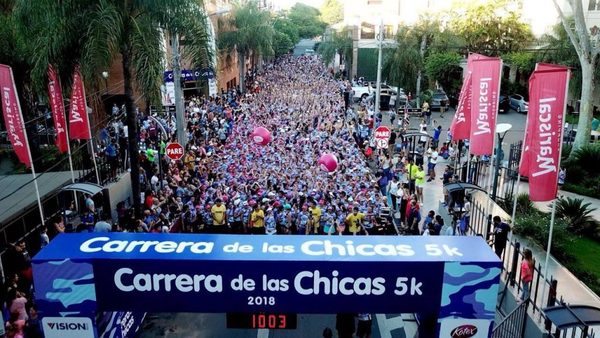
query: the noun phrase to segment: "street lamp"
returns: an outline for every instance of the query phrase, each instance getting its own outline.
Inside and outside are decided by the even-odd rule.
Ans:
[[[109,76],[109,72],[107,71],[103,71],[101,74],[104,80],[105,84],[105,91],[107,95],[108,93],[108,87],[107,80]]]
[[[502,143],[506,134],[512,127],[512,125],[508,123],[501,123],[496,126],[496,133],[498,136],[498,140],[496,149],[495,166],[495,172],[493,184],[492,195],[492,200],[496,200],[498,180],[498,176],[500,167],[500,154],[502,150]]]

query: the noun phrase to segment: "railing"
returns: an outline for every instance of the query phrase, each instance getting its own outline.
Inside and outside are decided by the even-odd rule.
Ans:
[[[533,278],[530,288],[530,296],[526,310],[533,320],[539,320],[543,325],[545,332],[550,334],[554,331],[553,337],[574,337],[591,338],[595,336],[593,330],[584,330],[580,328],[571,328],[561,333],[550,321],[546,319],[541,310],[549,306],[553,306],[562,301],[562,297],[558,292],[559,281],[552,276],[544,276],[542,265],[534,260]],[[502,272],[501,277],[506,284],[501,292],[497,308],[498,312],[503,316],[502,306],[510,290],[517,295],[521,294],[522,290],[520,265],[524,257],[520,243],[515,237],[508,240],[502,256]],[[471,214],[471,220],[467,231],[469,235],[480,235],[487,239],[491,247],[495,244],[490,236],[492,229],[491,212],[487,212],[487,197],[478,199],[476,195],[472,203]],[[510,324],[511,319],[507,319],[513,314],[514,310],[505,316],[501,323],[506,321],[505,326],[515,325],[519,322]],[[524,337],[521,335],[502,335],[497,337]],[[547,290],[542,294],[543,289]],[[515,319],[518,315],[513,315]]]
[[[527,300],[520,304],[512,311],[493,329],[492,334],[492,338],[509,338],[524,337],[525,330],[526,326],[527,314],[527,310],[530,302]]]

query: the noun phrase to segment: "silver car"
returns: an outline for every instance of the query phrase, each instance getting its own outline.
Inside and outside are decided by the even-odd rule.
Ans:
[[[529,102],[525,101],[524,97],[518,94],[514,94],[509,97],[509,106],[517,112],[520,113],[527,113],[528,111],[528,103]]]

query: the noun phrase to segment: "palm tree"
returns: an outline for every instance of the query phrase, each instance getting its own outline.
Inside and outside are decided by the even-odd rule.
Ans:
[[[234,47],[238,53],[239,74],[241,91],[243,91],[245,87],[244,81],[245,77],[245,61],[247,56],[252,55],[253,57],[260,56],[270,56],[274,54],[272,46],[274,31],[271,18],[270,13],[260,8],[256,0],[251,0],[243,3],[237,2],[235,4],[224,31],[219,35],[219,45],[221,49],[232,50]]]
[[[88,84],[98,84],[101,71],[107,69],[115,58],[121,57],[127,118],[133,201],[136,216],[141,213],[139,172],[137,115],[134,108],[133,89],[135,83],[149,102],[158,103],[162,78],[164,55],[162,51],[164,31],[168,30],[186,38],[182,53],[197,66],[210,66],[211,55],[208,30],[202,0],[46,0],[17,0],[15,10],[23,35],[30,38],[32,66],[32,80],[42,89],[45,85],[45,75],[48,64],[55,64],[63,76],[70,76],[75,62],[81,64],[83,74]]]
[[[329,34],[325,34],[323,41],[319,45],[317,51],[321,56],[326,65],[333,62],[336,54],[340,54],[343,59],[345,67],[348,66],[347,63],[352,60],[352,39],[349,35],[349,30],[343,30],[338,32],[331,30]]]

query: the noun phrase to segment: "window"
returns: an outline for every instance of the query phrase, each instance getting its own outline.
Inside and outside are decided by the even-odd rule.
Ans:
[[[600,9],[600,0],[589,0],[588,10],[591,11],[599,11]]]
[[[361,39],[375,39],[375,25],[366,22],[362,22],[361,27]]]

